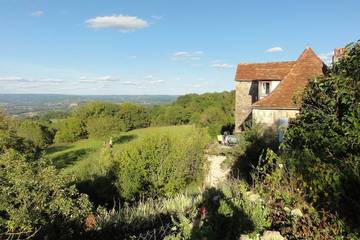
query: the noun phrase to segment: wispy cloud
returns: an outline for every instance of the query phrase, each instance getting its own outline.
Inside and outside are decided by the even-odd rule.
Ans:
[[[89,19],[84,23],[86,23],[88,27],[97,29],[104,28],[114,28],[123,31],[131,31],[148,27],[149,26],[148,22],[135,16],[115,15],[111,16],[100,16],[90,19]]]
[[[328,53],[323,53],[319,54],[320,59],[325,63],[329,65],[333,62],[332,61],[333,52],[326,52]]]
[[[158,84],[166,82],[165,81],[161,79],[157,79],[159,80],[154,80],[148,81],[146,82],[153,85],[154,84]]]
[[[234,65],[229,64],[225,63],[215,63],[211,65],[213,68],[224,69],[229,69],[234,68]]]
[[[121,79],[117,77],[107,76],[102,76],[93,78],[89,78],[85,76],[81,76],[80,78],[80,82],[87,83],[96,83],[113,82],[120,82],[121,80]]]
[[[283,50],[283,48],[279,47],[273,47],[268,49],[264,52],[270,53],[275,52],[282,52]]]
[[[10,76],[6,77],[0,77],[0,82],[17,83],[61,83],[65,81],[63,79],[49,78],[42,78],[38,79],[34,78],[28,78],[13,76]]]
[[[40,10],[39,10],[32,12],[30,15],[34,17],[40,17],[44,15],[44,11]]]
[[[158,79],[152,75],[148,75],[144,77],[146,79],[145,83],[152,85],[159,84],[165,82],[164,80],[160,79]]]
[[[95,80],[102,82],[115,82],[120,81],[120,79],[116,77],[108,76],[101,76],[103,77],[99,77]]]
[[[163,18],[163,16],[161,15],[152,15],[151,18],[155,20],[162,20]]]
[[[120,84],[125,85],[130,85],[134,86],[140,84],[138,82],[132,81],[122,81],[124,82],[120,82]]]
[[[137,59],[137,56],[136,55],[132,55],[128,57],[130,58],[128,59],[134,59],[132,60]]]
[[[184,59],[199,60],[204,53],[203,51],[179,51],[172,54],[172,59],[176,60],[180,59]]]

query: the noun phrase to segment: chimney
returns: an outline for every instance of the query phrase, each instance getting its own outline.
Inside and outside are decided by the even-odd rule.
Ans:
[[[333,64],[339,61],[345,54],[345,48],[335,48],[334,50],[333,59],[332,57],[332,62]]]

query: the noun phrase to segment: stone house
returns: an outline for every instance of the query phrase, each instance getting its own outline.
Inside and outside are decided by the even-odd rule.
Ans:
[[[290,119],[295,118],[299,110],[299,106],[294,101],[304,90],[310,79],[324,75],[327,68],[323,61],[315,54],[311,48],[306,48],[296,61],[292,61],[244,64],[238,64],[235,77],[236,85],[235,127],[236,132],[241,131],[243,125],[246,120],[251,120],[258,123],[263,124],[275,130],[281,125],[288,122]]]

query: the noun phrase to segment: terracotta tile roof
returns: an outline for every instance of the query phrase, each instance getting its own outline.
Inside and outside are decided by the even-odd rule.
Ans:
[[[235,79],[237,81],[241,81],[264,80],[282,80],[289,72],[293,66],[297,61],[289,61],[287,62],[275,62],[265,63],[243,64],[238,64]]]
[[[266,97],[253,104],[252,107],[257,109],[261,108],[266,109],[270,108],[281,109],[296,109],[300,107],[293,103],[293,98],[299,93],[303,92],[310,79],[324,75],[326,70],[326,66],[320,58],[315,54],[311,48],[307,48],[300,56],[292,67],[290,71],[283,79],[273,92],[272,92]]]

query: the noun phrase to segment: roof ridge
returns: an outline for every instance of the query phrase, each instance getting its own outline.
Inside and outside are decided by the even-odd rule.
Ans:
[[[307,47],[298,58],[296,61],[299,61],[304,55],[305,57],[305,54],[309,53],[313,55],[315,57],[322,62],[323,62],[321,59],[315,52],[311,47]]]
[[[263,62],[247,63],[240,63],[236,65],[250,65],[263,64],[267,64],[282,63],[290,63],[295,62],[293,63],[297,62],[297,60],[294,60],[290,61],[284,61],[268,62]]]
[[[310,53],[311,55],[311,57],[316,57],[317,60],[320,60],[321,63],[326,66],[324,63],[310,47],[307,47],[302,53],[295,62],[295,64],[291,66],[290,70],[284,77],[277,87],[267,96],[254,103],[252,106],[257,107],[261,107],[261,104],[268,101],[269,98],[270,100],[272,96],[276,94],[282,90],[282,86],[286,85],[288,81],[290,81],[292,76],[297,74],[293,72],[296,70],[298,71],[298,67],[302,67],[300,66],[304,63],[306,63],[306,59],[303,57]]]
[[[293,66],[291,67],[289,71],[280,82],[276,88],[268,95],[258,101],[253,104],[253,106],[255,106],[260,103],[261,103],[271,96],[274,95],[274,92],[276,95],[277,89],[278,91],[280,86],[285,84],[287,82],[283,81],[286,80],[289,75],[291,74],[294,69],[296,65],[297,65],[302,61],[299,61],[300,57],[295,61],[293,62],[295,62]],[[304,52],[299,56],[302,56],[306,50],[304,50]]]

